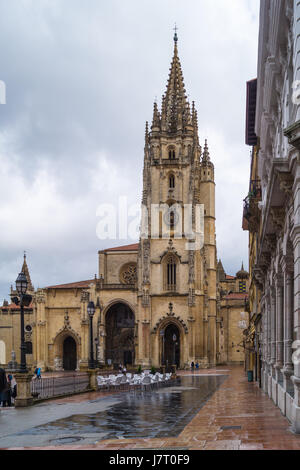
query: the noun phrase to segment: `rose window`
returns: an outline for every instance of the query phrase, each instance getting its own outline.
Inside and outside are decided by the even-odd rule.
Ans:
[[[135,263],[131,263],[126,265],[121,269],[120,276],[120,280],[122,284],[135,284],[137,281],[137,267]]]

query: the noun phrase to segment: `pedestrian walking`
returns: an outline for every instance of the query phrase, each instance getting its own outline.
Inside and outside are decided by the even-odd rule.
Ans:
[[[7,379],[6,374],[4,369],[0,369],[0,380],[1,400],[1,405],[2,407],[11,406],[11,388],[10,381]]]
[[[7,377],[11,377],[10,381],[11,391],[11,401],[14,406],[15,400],[15,399],[17,396],[17,383],[15,379],[12,375],[11,375]]]
[[[2,403],[2,393],[4,392],[7,382],[6,374],[4,369],[0,368],[0,406]]]
[[[199,364],[197,360],[196,367],[197,371],[199,368]]]
[[[194,362],[192,362],[191,365],[191,370],[193,371],[195,366]]]
[[[36,379],[41,379],[41,368],[37,367],[34,372],[35,376],[36,374]]]

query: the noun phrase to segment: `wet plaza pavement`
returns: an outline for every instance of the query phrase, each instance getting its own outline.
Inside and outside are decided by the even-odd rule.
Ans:
[[[30,445],[38,446],[73,443],[87,444],[105,439],[153,438],[177,436],[218,388],[226,377],[222,375],[212,376],[184,376],[172,381],[169,386],[143,392],[139,391],[118,393],[113,396],[100,397],[78,403],[47,403],[37,405],[30,410],[34,412],[31,416],[29,409],[23,410],[5,410],[10,421],[10,432],[12,431],[13,423],[17,424],[22,419],[24,423],[23,428],[18,426],[19,432],[10,434],[3,435],[2,427],[0,422],[0,448],[17,444],[23,447]]]
[[[180,372],[180,377],[172,382],[171,386],[147,392],[126,392],[111,394],[95,392],[42,403],[26,409],[6,409],[0,411],[0,449],[32,448],[51,449],[89,449],[93,450],[108,449],[124,450],[135,449],[242,450],[285,449],[300,449],[300,436],[291,433],[289,422],[255,383],[248,383],[242,367],[230,367],[196,372]]]

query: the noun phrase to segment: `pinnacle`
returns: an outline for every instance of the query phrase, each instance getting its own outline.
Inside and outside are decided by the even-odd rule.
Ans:
[[[28,282],[28,291],[34,291],[34,288],[31,281],[29,270],[27,264],[26,258],[26,254],[24,251],[24,258],[23,265],[21,271],[22,272],[24,273]]]
[[[202,158],[203,163],[206,162],[210,162],[210,155],[207,142],[207,139],[205,139],[205,143],[203,155],[203,160]]]
[[[198,129],[197,114],[194,101],[191,107],[187,97],[181,65],[178,54],[177,41],[178,43],[177,31],[174,37],[174,52],[169,71],[166,90],[162,97],[161,113],[159,110],[156,101],[154,102],[152,128],[156,132],[161,132],[166,133],[170,136],[178,133],[183,134],[193,132],[196,145],[198,144]]]
[[[190,122],[191,117],[189,104],[187,100],[186,93],[182,71],[177,49],[177,41],[176,39],[174,49],[174,54],[171,65],[168,80],[166,94],[165,92],[164,107],[166,124],[168,132],[176,132],[179,124],[181,126],[181,120],[178,115],[182,116],[182,124],[185,125]]]

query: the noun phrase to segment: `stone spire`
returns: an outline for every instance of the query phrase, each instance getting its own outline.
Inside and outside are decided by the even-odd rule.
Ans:
[[[219,282],[222,281],[226,280],[226,275],[221,259],[220,259],[217,265],[217,274]]]
[[[249,274],[246,270],[245,272],[243,261],[242,263],[242,266],[240,271],[237,272],[236,277],[239,279],[247,279],[249,278]]]
[[[208,149],[207,139],[205,139],[205,143],[200,164],[201,168],[201,176],[203,181],[214,181],[214,166],[210,158],[209,147]]]
[[[182,70],[178,54],[177,41],[178,43],[177,29],[174,36],[174,53],[172,61],[167,85],[167,89],[163,98],[163,117],[166,127],[166,131],[169,133],[175,133],[179,130],[184,129],[185,126],[191,123],[191,117],[189,104],[187,99]]]
[[[207,139],[205,139],[205,144],[203,153],[202,162],[204,164],[212,163],[210,161],[210,155],[208,146],[207,141]]]
[[[161,119],[160,118],[160,114],[158,110],[157,102],[155,100],[154,105],[153,112],[152,129],[156,129],[160,130]]]
[[[145,149],[148,150],[149,140],[149,134],[148,121],[146,121],[145,132]]]
[[[34,290],[34,288],[31,281],[29,270],[27,265],[26,256],[26,252],[24,252],[24,258],[23,265],[21,271],[22,272],[24,273],[28,282],[28,290],[29,292],[33,292]]]

